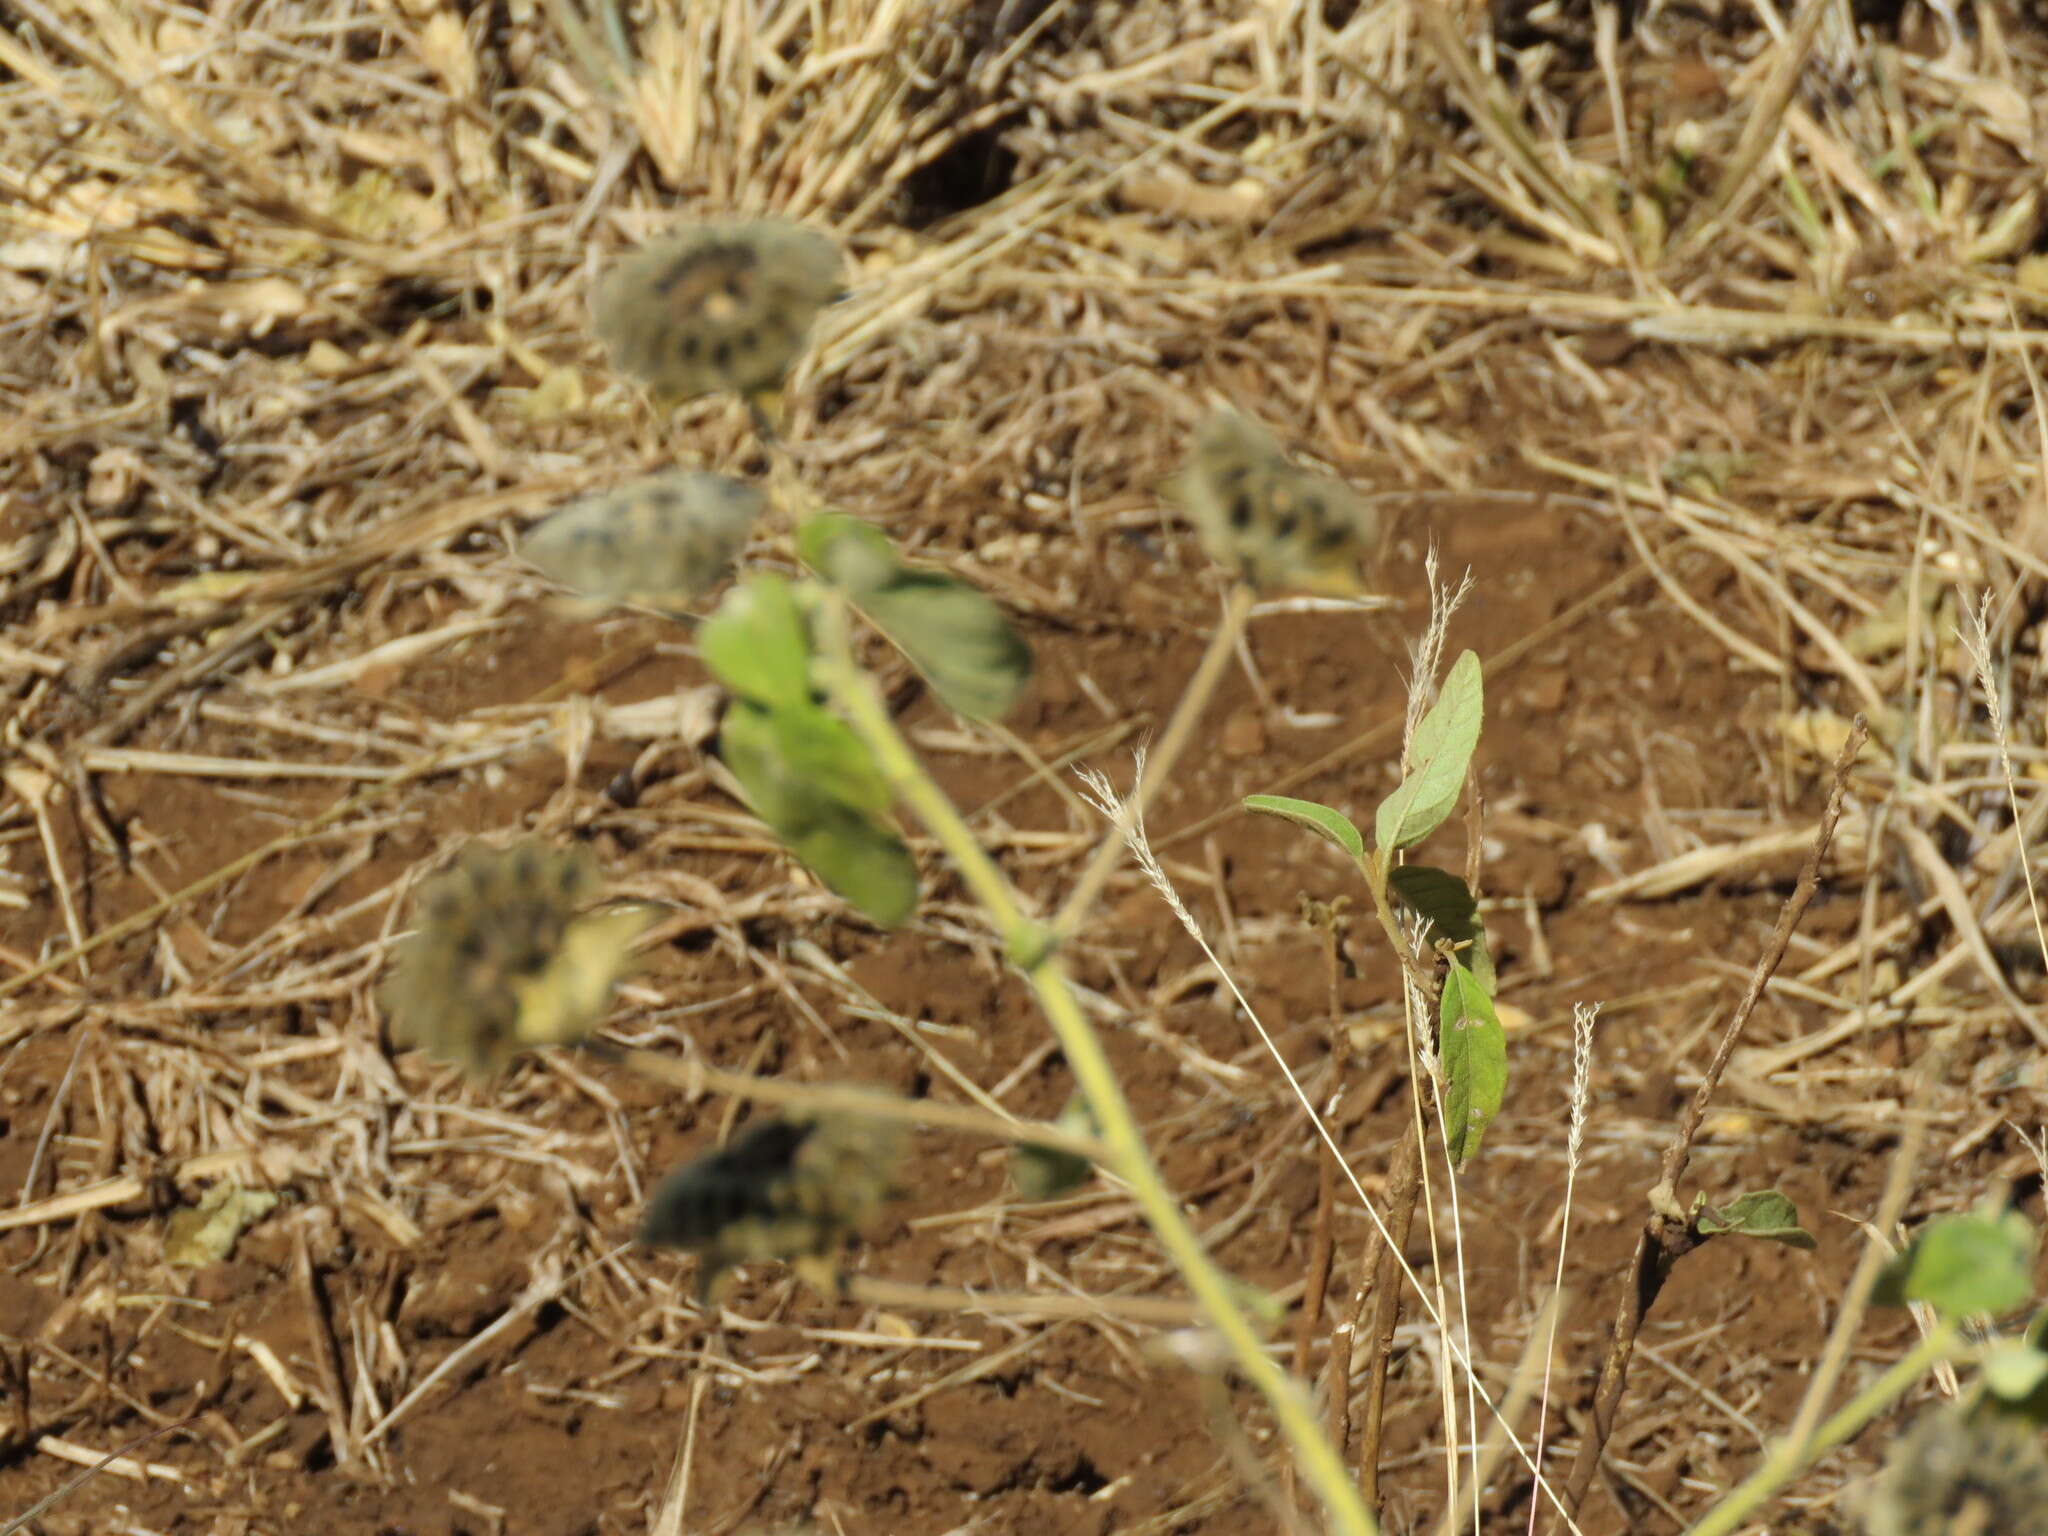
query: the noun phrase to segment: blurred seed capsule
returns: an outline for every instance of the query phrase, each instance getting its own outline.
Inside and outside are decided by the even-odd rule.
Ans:
[[[1260,590],[1295,589],[1330,595],[1356,595],[1365,589],[1362,566],[1378,542],[1379,525],[1376,511],[1341,481],[1295,466],[1266,428],[1230,411],[1213,414],[1199,431],[1191,458],[1178,478],[1179,497],[1212,557]]]
[[[727,576],[765,508],[765,497],[750,484],[727,477],[698,471],[670,471],[571,503],[538,522],[520,541],[518,553],[552,579],[601,605],[631,602],[671,612],[683,611]]]
[[[2020,1414],[1973,1405],[1938,1407],[1927,1412],[1892,1447],[1883,1470],[1864,1500],[1863,1523],[1867,1536],[1953,1536],[1965,1532],[1991,1536],[2048,1536],[2048,1451],[2044,1451],[2041,1431]]]
[[[751,1126],[732,1144],[704,1155],[671,1174],[652,1194],[639,1232],[643,1242],[682,1249],[699,1255],[699,1300],[712,1298],[727,1271],[741,1264],[769,1259],[831,1267],[847,1238],[875,1217],[892,1194],[904,1144],[900,1126],[861,1115],[835,1113],[770,1119]]]
[[[657,239],[619,260],[599,281],[593,299],[594,326],[616,366],[671,403],[722,390],[746,396],[776,388],[796,358],[819,310],[843,294],[843,260],[837,244],[822,233],[785,220],[700,224]]]
[[[415,930],[400,943],[380,997],[395,1041],[422,1049],[478,1078],[496,1073],[524,1049],[581,1039],[603,1015],[632,944],[653,919],[644,908],[576,915],[600,885],[596,861],[587,849],[564,850],[528,840],[502,850],[472,843],[451,869],[423,884],[414,903]]]

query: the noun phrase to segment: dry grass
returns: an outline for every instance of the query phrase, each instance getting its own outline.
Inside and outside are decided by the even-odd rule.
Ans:
[[[1841,6],[1607,7],[905,3],[452,6],[406,0],[347,10],[287,0],[221,15],[153,0],[0,0],[0,1037],[14,1203],[0,1225],[54,1315],[17,1340],[32,1394],[10,1390],[0,1485],[28,1498],[138,1431],[269,1392],[270,1423],[216,1414],[135,1454],[120,1498],[246,1479],[255,1530],[329,1478],[417,1479],[400,1435],[565,1308],[609,1345],[577,1392],[705,1361],[751,1393],[808,1375],[800,1355],[738,1363],[666,1261],[617,1246],[675,1141],[644,1122],[681,1114],[570,1058],[485,1094],[384,1048],[371,998],[411,888],[468,832],[513,828],[602,839],[615,888],[670,912],[614,1033],[686,1057],[709,1021],[772,1013],[751,1066],[833,1075],[847,1031],[887,1031],[897,1075],[1000,1111],[1037,1064],[980,1081],[943,1034],[878,997],[851,962],[872,948],[724,795],[685,632],[630,615],[587,628],[573,658],[509,541],[548,506],[676,462],[759,478],[767,469],[740,408],[707,400],[662,419],[604,369],[585,311],[593,273],[681,210],[789,213],[833,230],[858,271],[789,389],[786,434],[812,484],[975,579],[1047,636],[1122,622],[1090,604],[1145,575],[1196,587],[1202,556],[1153,493],[1212,404],[1253,407],[1374,498],[1397,541],[1419,507],[1539,494],[1588,549],[1587,597],[1488,657],[1491,678],[1623,599],[1709,633],[1752,698],[1745,802],[1681,818],[1650,805],[1600,900],[1620,911],[1784,874],[1811,837],[1818,775],[1860,710],[1873,728],[1828,877],[1864,894],[1858,930],[1795,948],[1770,989],[1787,1028],[1736,1053],[1726,1087],[1756,1117],[1842,1131],[1882,1127],[1907,1101],[1929,1027],[1960,1025],[1970,1083],[1931,1094],[1935,1156],[2031,1167],[2006,1122],[2037,1117],[2041,943],[2029,880],[2047,802],[2038,623],[2048,559],[2040,123],[2048,41],[2018,5],[1964,4],[1961,31],[1920,3],[1859,36]],[[155,1212],[228,1175],[290,1192],[291,1348],[139,1302],[190,1285],[154,1264]],[[1228,1241],[1312,1140],[1268,1061],[1221,1059],[1158,1022],[1207,972],[1125,987],[1106,957],[1099,1006],[1193,1088],[1166,1139],[1277,1105],[1274,1135],[1214,1177],[1250,1191],[1210,1235]],[[1038,1290],[1145,1292],[1167,1279],[1116,1189],[1060,1206],[928,1209],[913,1230],[979,1242]],[[1063,1316],[1015,1335],[906,1331],[887,1307],[829,1329],[792,1307],[780,1322],[833,1373],[892,1361],[872,1423],[1085,1327],[1135,1376],[1147,1370],[1126,1322]],[[400,1274],[491,1203],[532,1220],[527,1272],[453,1352],[407,1326],[340,1228]],[[1033,769],[1001,742],[947,730],[929,742],[993,783],[977,826],[1049,910],[1091,844],[1079,806],[1010,819]],[[177,1326],[217,1346],[195,1396],[152,1402],[82,1355],[83,1317],[142,1320],[134,1345],[169,1350]],[[943,885],[910,940],[989,980],[1000,957]],[[1157,841],[1218,904],[1226,955],[1269,913],[1234,912],[1192,816]],[[1242,1483],[1229,1469],[1144,1517],[1156,1528],[1240,1529]],[[649,1465],[643,1507],[680,1531],[707,1407],[691,1389],[680,1466]],[[1700,1507],[1708,1490],[1651,1475],[1639,1449],[1611,1469],[1646,1523]],[[1399,722],[1350,717],[1304,779],[1397,747]],[[1646,1423],[1719,1424],[1709,1398],[1637,1375]],[[1562,1163],[1555,1114],[1526,1100],[1495,1142]],[[1526,1081],[1569,1075],[1570,1031],[1516,1042]],[[1103,761],[1134,722],[1114,719],[1040,753]],[[335,1471],[321,1473],[279,1400],[320,1416]],[[1635,1132],[1602,1133],[1597,1065],[1588,1173]],[[1306,1085],[1324,1103],[1364,1067],[1338,1062]],[[1829,1506],[1845,1474],[1831,1467],[1796,1495]],[[1931,1178],[1919,1210],[1972,1194]],[[1642,1003],[1609,998],[1603,1038]],[[755,1497],[783,1509],[774,1462]],[[1426,1372],[1402,1388],[1433,1416]]]

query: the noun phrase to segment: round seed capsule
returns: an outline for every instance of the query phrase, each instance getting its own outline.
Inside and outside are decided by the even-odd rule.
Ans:
[[[2021,1416],[1977,1405],[1940,1407],[1927,1412],[1893,1445],[1883,1470],[1865,1500],[1863,1525],[1867,1536],[1951,1536],[1960,1532],[2021,1536],[2048,1536],[2048,1456],[2039,1430]]]
[[[416,928],[399,945],[380,995],[393,1038],[482,1078],[500,1070],[525,1048],[580,1039],[602,1016],[630,945],[650,920],[643,911],[613,911],[577,916],[600,883],[595,859],[587,849],[563,850],[530,839],[506,849],[470,844],[450,869],[423,884],[415,900]]]
[[[725,579],[766,505],[761,492],[741,481],[701,471],[671,471],[569,504],[541,521],[521,539],[518,552],[552,579],[601,604],[635,602],[667,611],[682,611]]]
[[[731,1144],[708,1153],[667,1176],[652,1195],[641,1226],[641,1240],[694,1253],[699,1257],[698,1291],[701,1299],[713,1295],[723,1275],[736,1265],[763,1260],[833,1262],[851,1233],[872,1219],[893,1192],[903,1141],[900,1126],[853,1113],[777,1117],[756,1123]]]
[[[843,262],[837,244],[821,233],[785,220],[700,224],[657,239],[621,259],[600,280],[593,298],[595,328],[617,367],[672,401],[721,391],[745,395],[775,388],[796,358],[817,312],[843,293]]]
[[[1362,566],[1379,539],[1376,512],[1345,484],[1291,463],[1270,431],[1234,412],[1218,412],[1202,425],[1189,460],[1178,479],[1179,497],[1211,557],[1261,590],[1296,589],[1350,596],[1364,590]]]

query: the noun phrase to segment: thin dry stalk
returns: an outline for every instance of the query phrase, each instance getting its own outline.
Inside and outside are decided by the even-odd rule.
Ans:
[[[1592,1418],[1561,1492],[1565,1510],[1575,1515],[1589,1489],[1616,1418],[1637,1334],[1674,1264],[1700,1241],[1676,1195],[1676,1183],[1684,1174],[1694,1140],[1744,1029],[1777,969],[1818,885],[1820,871],[1846,796],[1848,778],[1866,738],[1866,726],[1859,715],[1834,766],[1831,789],[1809,857],[1756,966],[1748,986],[1724,1030],[1668,1145],[1657,1184],[1647,1193],[1651,1208],[1621,1289],[1615,1321],[1592,1408]]]
[[[1573,1065],[1569,1103],[1570,1119],[1567,1139],[1566,1180],[1560,1224],[1558,1251],[1544,1352],[1538,1422],[1535,1437],[1535,1462],[1541,1467],[1548,1413],[1551,1373],[1554,1361],[1556,1319],[1560,1314],[1573,1199],[1583,1146],[1583,1137],[1590,1094],[1590,1069],[1593,1032],[1599,1009],[1598,1005],[1574,1004]],[[1534,1536],[1538,1507],[1532,1499],[1528,1530]]]

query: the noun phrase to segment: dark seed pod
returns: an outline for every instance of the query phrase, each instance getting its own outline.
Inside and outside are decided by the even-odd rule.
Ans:
[[[401,941],[380,995],[393,1038],[482,1077],[495,1073],[524,1049],[582,1038],[603,1015],[631,944],[651,919],[643,909],[619,909],[578,917],[577,912],[597,891],[600,876],[588,849],[562,850],[529,840],[502,850],[472,843],[449,870],[423,884],[415,900],[415,931]]]
[[[1925,1413],[1892,1447],[1884,1468],[1865,1500],[1864,1529],[1868,1536],[1993,1536],[2048,1536],[2048,1450],[2044,1450],[2041,1431],[2022,1416],[1978,1405],[1941,1407]]]
[[[519,553],[552,579],[601,604],[634,602],[671,612],[681,611],[713,589],[729,572],[766,507],[762,493],[742,481],[700,471],[671,471],[566,505],[533,527],[520,542]]]
[[[826,1114],[772,1119],[753,1125],[730,1145],[707,1154],[669,1175],[652,1195],[639,1232],[643,1242],[682,1249],[699,1255],[698,1295],[710,1298],[724,1273],[739,1264],[764,1260],[833,1262],[849,1235],[874,1218],[892,1193],[903,1142],[900,1126],[860,1115]]]
[[[1191,458],[1178,478],[1179,497],[1212,557],[1260,590],[1298,589],[1335,595],[1352,595],[1364,590],[1362,564],[1378,542],[1379,524],[1375,511],[1345,484],[1294,465],[1267,429],[1230,411],[1211,416],[1199,432]]]
[[[819,310],[843,292],[843,262],[837,245],[824,234],[784,220],[697,225],[651,242],[617,262],[599,282],[593,301],[595,327],[616,366],[673,402],[723,390],[745,395],[776,388],[794,361]]]

